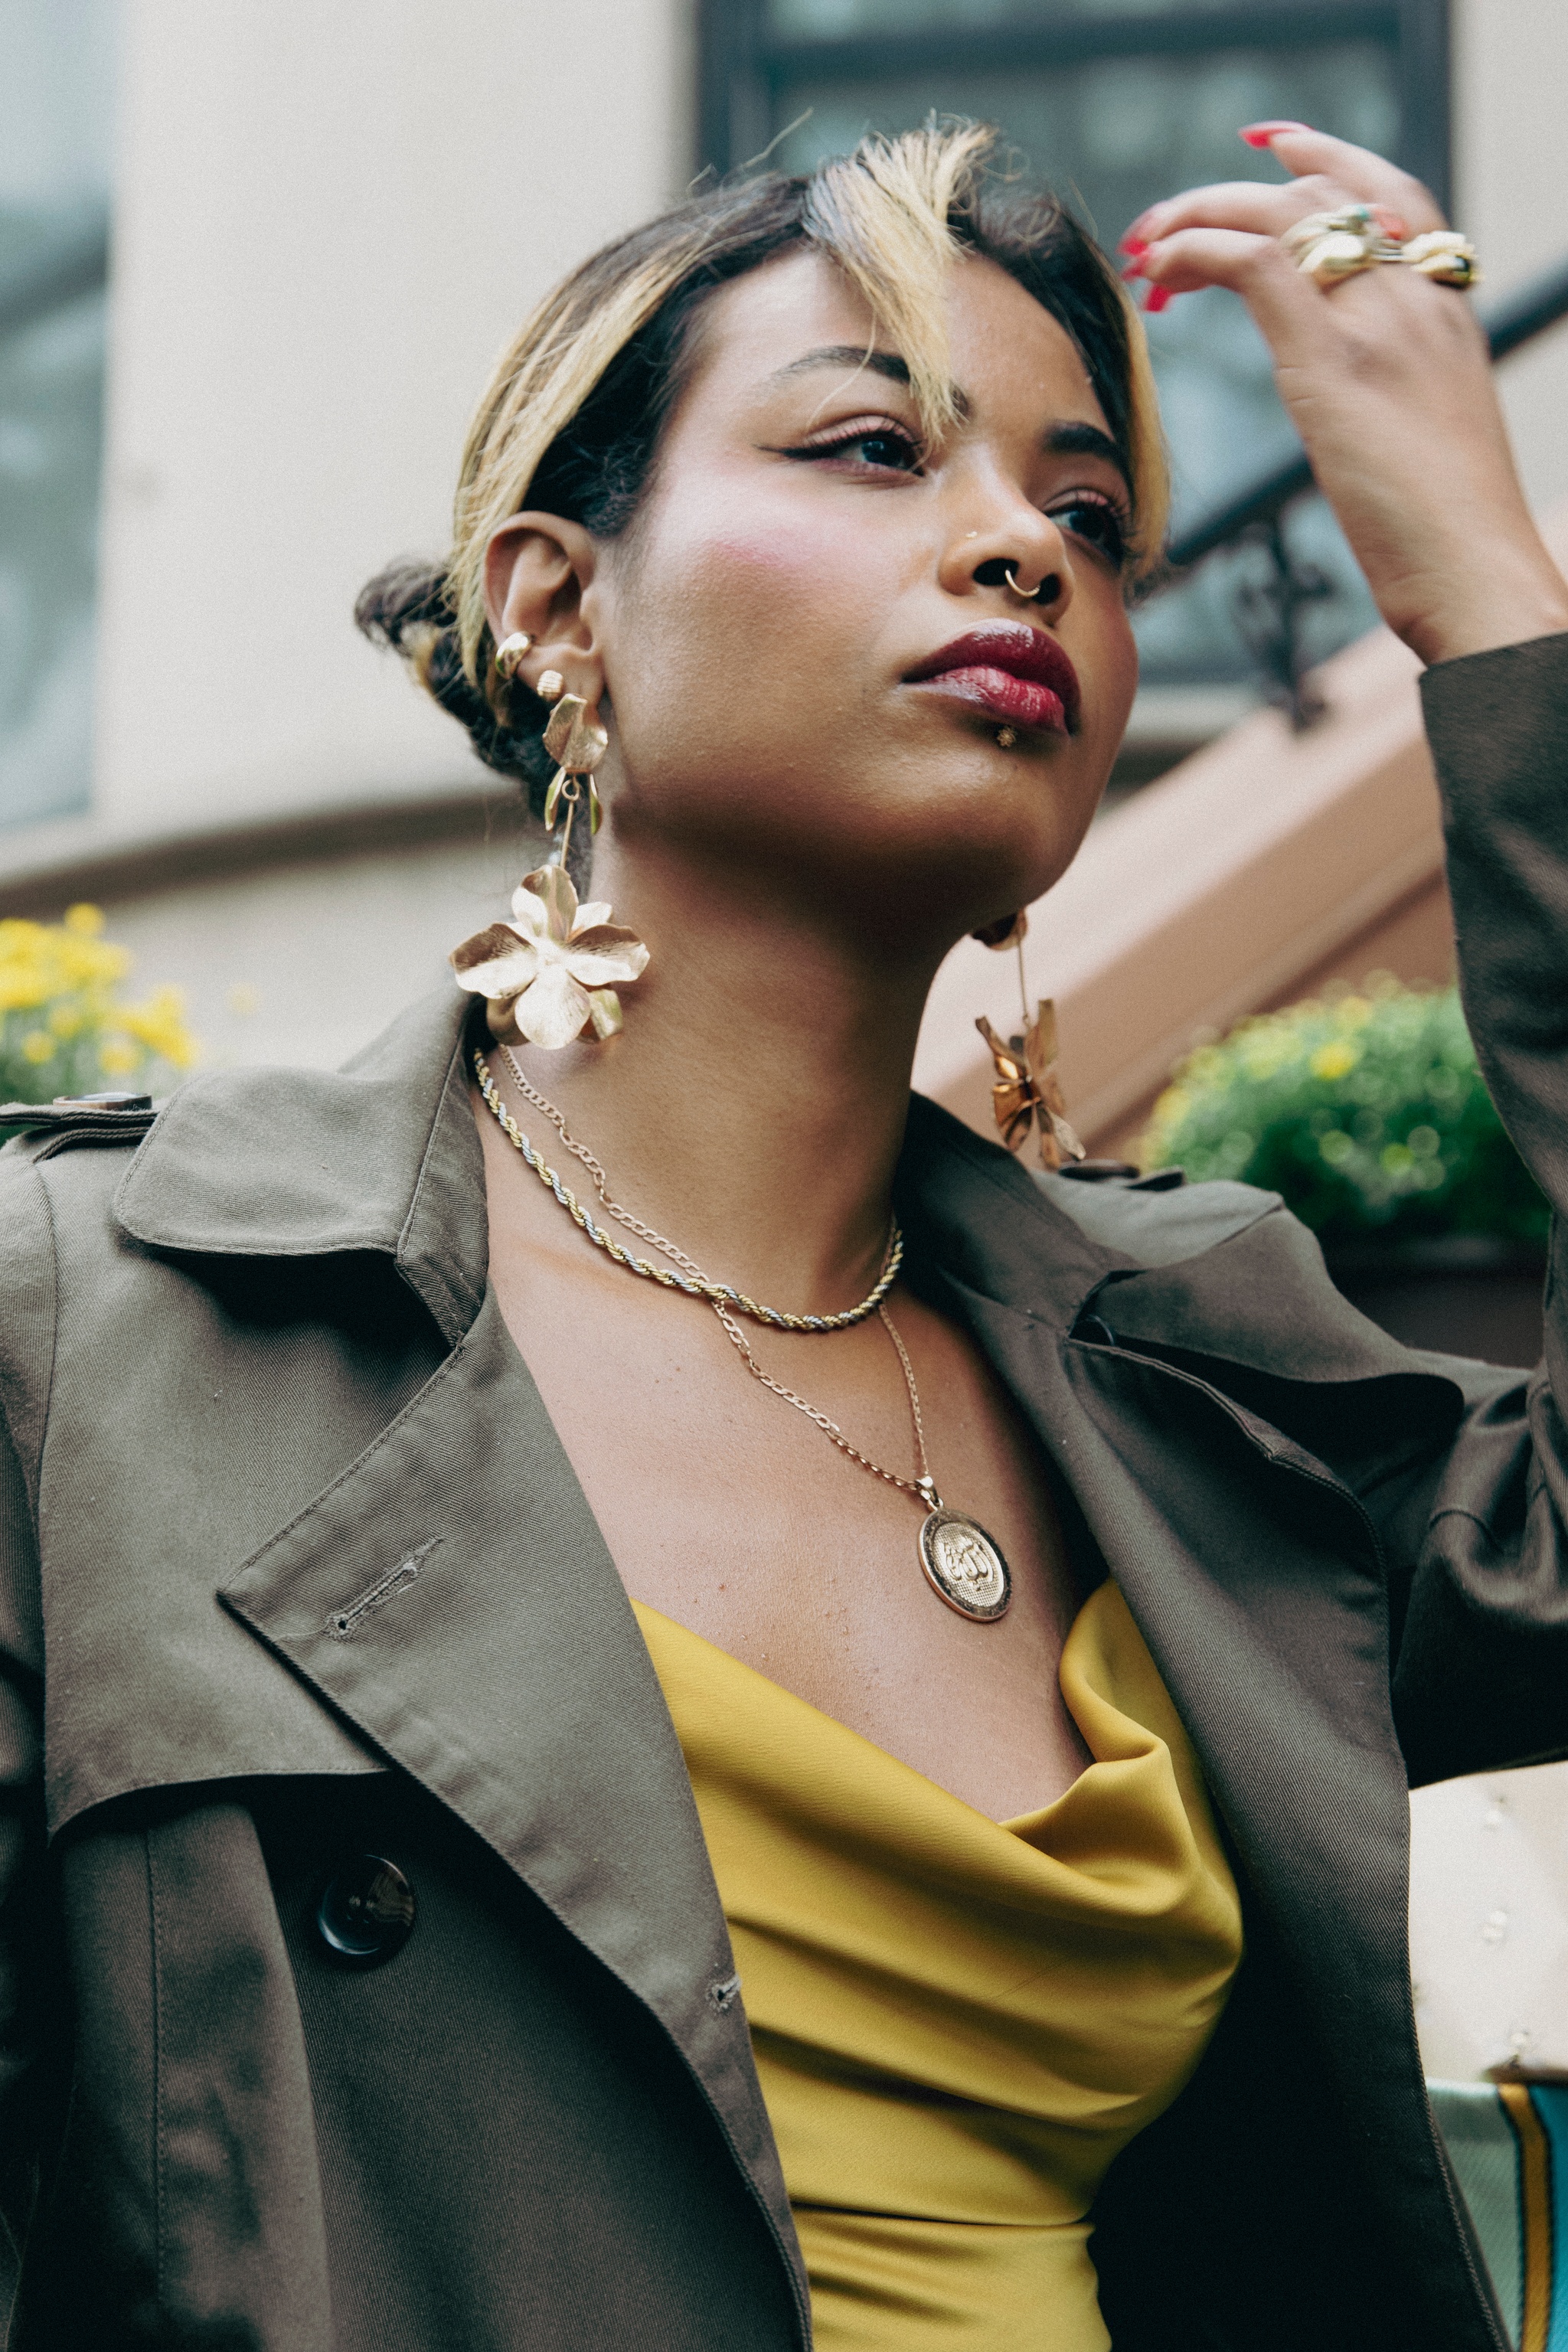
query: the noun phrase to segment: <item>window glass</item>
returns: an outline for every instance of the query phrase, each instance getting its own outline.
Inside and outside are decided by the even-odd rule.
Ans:
[[[0,825],[30,822],[85,806],[89,793],[94,616],[104,376],[104,257],[108,214],[113,0],[0,0]]]
[[[946,68],[865,80],[820,77],[783,79],[774,89],[776,121],[793,127],[774,152],[783,167],[795,170],[851,147],[867,129],[902,130],[936,114],[966,116],[999,125],[1023,178],[1051,186],[1075,205],[1110,247],[1147,203],[1188,185],[1215,179],[1279,179],[1279,166],[1239,143],[1237,127],[1252,120],[1284,117],[1306,121],[1386,153],[1398,146],[1400,124],[1393,47],[1369,40],[1294,48],[1266,47],[1101,59],[1037,72]],[[1178,529],[1294,448],[1294,437],[1273,389],[1267,351],[1238,300],[1218,290],[1183,298],[1148,325],[1175,471],[1174,526]],[[1145,677],[1151,682],[1247,680],[1254,669],[1230,607],[1235,564],[1223,558],[1190,586],[1158,598],[1138,618]],[[1317,642],[1326,650],[1371,626],[1374,615],[1363,584],[1329,515],[1302,510],[1291,529],[1334,584],[1312,619]],[[827,7],[830,0],[773,0],[775,8]],[[951,0],[931,13],[953,24]],[[881,0],[853,0],[864,11]]]
[[[770,30],[777,36],[798,38],[850,37],[863,33],[911,31],[918,28],[966,29],[976,26],[1037,25],[1040,20],[1039,0],[771,0],[765,16]],[[1099,23],[1154,18],[1191,13],[1191,0],[1052,0],[1054,18]],[[1219,8],[1254,16],[1282,12],[1296,0],[1219,0]],[[1214,13],[1215,0],[1207,0],[1205,14]]]

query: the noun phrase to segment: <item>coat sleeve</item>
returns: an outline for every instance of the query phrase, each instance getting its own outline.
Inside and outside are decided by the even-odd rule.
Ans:
[[[1395,1562],[1394,1691],[1396,1720],[1414,1782],[1568,1754],[1568,1276],[1562,1220],[1568,1206],[1568,635],[1559,635],[1436,666],[1422,680],[1426,719],[1442,799],[1462,997],[1484,1074],[1502,1119],[1552,1206],[1543,1361],[1530,1376],[1444,1362],[1467,1391],[1467,1412],[1443,1460],[1382,1499],[1385,1550]]]
[[[59,1967],[51,1958],[42,1771],[43,1643],[37,1517],[37,1477],[53,1335],[54,1275],[52,1239],[38,1179],[26,1160],[8,1151],[0,1156],[0,2345],[7,2341],[26,2234],[37,2189],[45,2074],[46,2012],[61,1993]]]

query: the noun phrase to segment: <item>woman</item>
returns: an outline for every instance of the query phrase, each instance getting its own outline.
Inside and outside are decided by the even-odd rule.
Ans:
[[[1538,1381],[1401,1350],[1338,1299],[1310,1239],[1267,1194],[1040,1181],[907,1091],[930,977],[965,930],[1000,936],[1073,856],[1114,756],[1135,684],[1126,591],[1158,552],[1163,479],[1142,342],[1108,265],[1055,210],[987,189],[978,133],[930,134],[700,199],[590,262],[524,330],[478,413],[447,566],[376,583],[363,607],[499,765],[551,787],[556,846],[579,878],[596,799],[591,906],[547,863],[456,962],[467,990],[417,1005],[342,1073],[220,1073],[185,1087],[159,1118],[85,1106],[32,1114],[6,1157],[6,2184],[19,2266],[15,2346],[777,2347],[1241,2352],[1312,2346],[1480,2352],[1504,2338],[1426,2105],[1404,1952],[1405,1784],[1567,1748],[1557,1326]],[[1283,392],[1388,621],[1426,662],[1470,1013],[1499,1102],[1547,1190],[1563,1193],[1567,592],[1527,517],[1463,296],[1408,265],[1440,223],[1426,193],[1375,158],[1293,125],[1260,126],[1292,183],[1200,190],[1136,223],[1129,250],[1155,289],[1233,286],[1272,341]],[[1330,242],[1292,226],[1355,203],[1379,208]]]

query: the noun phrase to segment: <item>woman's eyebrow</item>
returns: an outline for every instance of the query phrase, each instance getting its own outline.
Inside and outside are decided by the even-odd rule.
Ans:
[[[811,370],[827,366],[856,372],[865,370],[907,387],[910,381],[907,362],[898,354],[859,345],[840,345],[816,348],[785,365],[769,380],[776,385]]]
[[[1099,457],[1112,466],[1125,478],[1127,471],[1125,457],[1111,437],[1100,428],[1083,421],[1058,424],[1049,428],[1042,437],[1042,447],[1046,455],[1058,456],[1082,455]]]

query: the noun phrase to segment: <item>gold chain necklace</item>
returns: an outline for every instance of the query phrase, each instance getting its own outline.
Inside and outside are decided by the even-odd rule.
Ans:
[[[907,1349],[883,1303],[902,1259],[902,1238],[894,1220],[882,1276],[868,1298],[858,1308],[832,1318],[790,1318],[758,1307],[728,1286],[716,1285],[678,1247],[611,1198],[606,1173],[592,1153],[569,1134],[563,1114],[531,1085],[509,1045],[500,1049],[520,1091],[554,1125],[564,1147],[588,1169],[605,1213],[670,1257],[685,1275],[684,1280],[625,1252],[598,1228],[511,1118],[478,1048],[473,1057],[484,1100],[514,1147],[582,1230],[621,1265],[710,1303],[750,1373],[766,1389],[805,1416],[851,1461],[921,1504],[925,1512],[919,1536],[920,1561],[927,1580],[942,1601],[973,1622],[995,1622],[1011,1605],[1011,1577],[1006,1561],[995,1540],[967,1515],[944,1506],[931,1474],[916,1378]],[[837,1423],[763,1370],[730,1308],[732,1305],[769,1324],[815,1332],[842,1328],[876,1312],[889,1335],[905,1380],[916,1444],[919,1474],[913,1481],[878,1464],[848,1442]]]
[[[593,1155],[568,1136],[562,1115],[528,1082],[509,1046],[502,1049],[520,1090],[553,1122],[569,1150],[590,1170],[604,1207],[625,1226],[670,1256],[684,1271],[678,1274],[629,1253],[598,1226],[570,1189],[531,1147],[501,1100],[482,1052],[475,1047],[472,1057],[484,1101],[527,1164],[591,1241],[628,1271],[714,1304],[730,1306],[766,1326],[797,1331],[826,1332],[852,1328],[878,1310],[896,1279],[903,1260],[903,1239],[896,1219],[891,1219],[883,1270],[870,1293],[857,1307],[826,1317],[798,1316],[763,1306],[731,1286],[711,1282],[666,1240],[614,1202],[607,1193],[605,1174]]]

